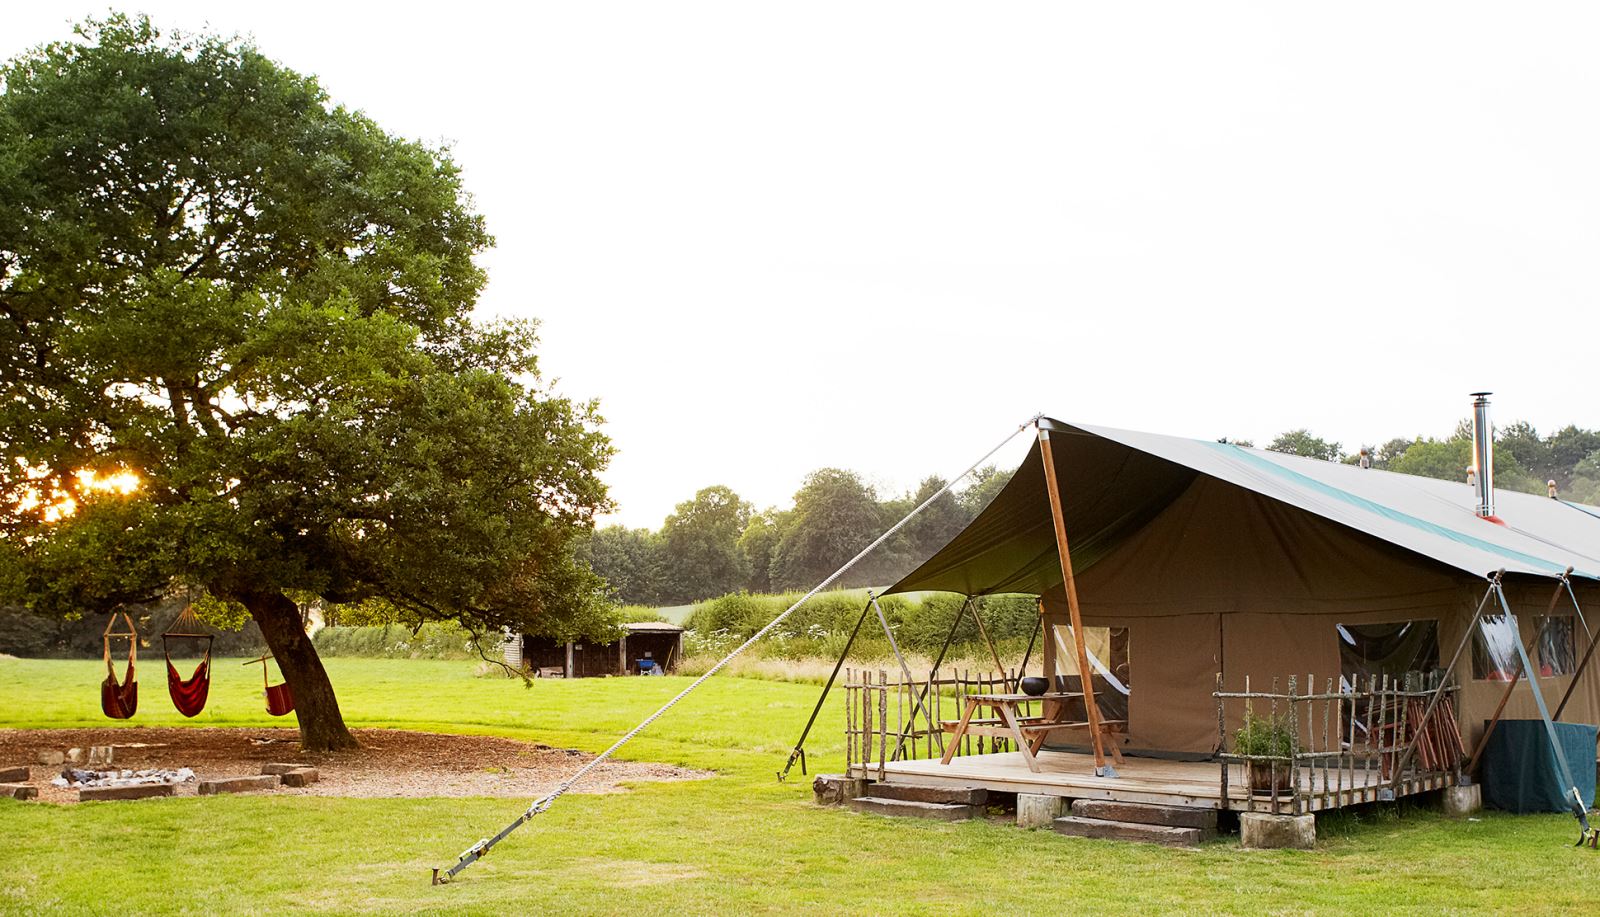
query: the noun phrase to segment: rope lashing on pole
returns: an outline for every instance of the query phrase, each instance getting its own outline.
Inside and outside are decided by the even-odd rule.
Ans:
[[[445,884],[482,857],[519,827],[545,811],[594,769],[746,650],[761,640],[807,601],[832,584],[901,529],[912,519],[1004,448],[1020,433],[1037,423],[1044,414],[1036,414],[1009,434],[1000,442],[934,494],[930,496],[848,561],[658,709],[563,781],[550,793],[536,801],[494,837],[481,839],[459,855],[457,863],[443,870],[432,869],[434,885]]]

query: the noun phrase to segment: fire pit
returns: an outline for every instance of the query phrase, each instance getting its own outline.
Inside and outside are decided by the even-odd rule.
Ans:
[[[50,781],[54,786],[65,788],[102,788],[136,786],[154,784],[173,784],[191,782],[197,779],[192,769],[185,767],[176,769],[149,769],[133,770],[129,769],[104,771],[70,768],[63,770],[61,774]]]

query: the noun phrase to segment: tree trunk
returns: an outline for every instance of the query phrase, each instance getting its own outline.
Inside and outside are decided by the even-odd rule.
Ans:
[[[241,593],[239,598],[258,625],[293,695],[303,750],[315,752],[352,749],[360,746],[344,723],[332,685],[310,638],[306,635],[298,608],[294,602],[279,591]]]

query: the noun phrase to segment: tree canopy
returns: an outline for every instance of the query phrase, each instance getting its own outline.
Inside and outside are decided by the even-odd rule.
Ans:
[[[1327,461],[1338,461],[1341,456],[1340,443],[1327,441],[1313,435],[1305,427],[1280,434],[1266,448],[1273,451],[1315,458]]]
[[[32,50],[6,65],[0,107],[0,332],[7,400],[0,407],[5,563],[0,578],[34,608],[72,614],[153,598],[180,581],[242,606],[258,621],[296,697],[303,743],[317,749],[353,744],[291,596],[316,594],[333,603],[380,602],[408,620],[455,617],[473,627],[568,633],[599,629],[607,616],[602,581],[573,557],[573,541],[609,503],[597,475],[611,455],[594,406],[559,397],[539,380],[531,322],[478,323],[470,315],[485,278],[473,259],[492,243],[447,151],[390,136],[364,115],[334,104],[314,79],[276,65],[247,42],[208,35],[163,35],[147,20],[116,16],[80,27],[78,39]],[[136,481],[123,490],[94,486],[106,480]]]
[[[660,535],[647,529],[631,529],[618,524],[596,529],[579,550],[580,558],[602,576],[619,599],[628,604],[664,605],[662,584],[664,573],[661,557]]]
[[[885,529],[884,517],[874,492],[856,473],[836,468],[823,468],[808,475],[795,497],[793,515],[774,549],[771,573],[772,586],[779,589],[807,588],[824,579],[868,544]],[[875,582],[868,569],[856,569],[843,585],[871,584]]]
[[[663,600],[669,603],[680,603],[742,589],[750,578],[749,564],[739,546],[739,540],[752,515],[751,506],[726,486],[718,485],[700,489],[691,500],[677,504],[675,512],[665,520],[661,534],[662,561],[677,572],[663,592]]]

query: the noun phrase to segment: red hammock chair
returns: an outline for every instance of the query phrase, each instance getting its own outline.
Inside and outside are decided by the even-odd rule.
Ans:
[[[287,683],[272,685],[268,683],[268,671],[267,662],[275,658],[270,654],[266,654],[256,660],[246,661],[243,665],[262,664],[264,693],[267,713],[273,716],[284,716],[294,710],[294,700],[292,692]]]
[[[122,615],[128,627],[127,632],[114,632],[113,628],[117,613],[113,613],[103,635],[103,653],[108,675],[101,686],[101,699],[103,714],[112,719],[129,719],[136,713],[138,698],[136,676],[136,662],[138,635],[130,617],[123,611]],[[124,638],[129,640],[128,659],[125,675],[120,684],[116,678],[111,658],[111,642],[113,638]]]
[[[189,606],[163,635],[163,647],[167,665],[167,678],[169,693],[178,711],[187,717],[194,717],[204,709],[208,698],[213,636],[200,630],[201,624]],[[170,653],[172,639],[193,639],[206,641],[203,659],[189,679],[183,679],[173,664]]]

